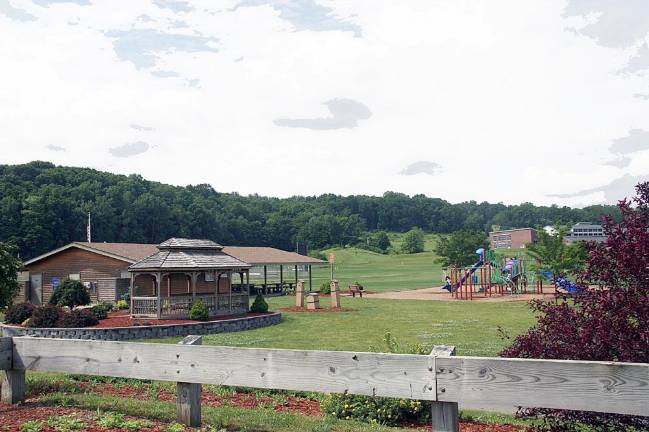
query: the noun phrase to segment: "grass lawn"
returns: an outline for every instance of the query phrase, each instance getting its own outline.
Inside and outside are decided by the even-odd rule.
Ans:
[[[432,252],[426,252],[415,254],[393,254],[385,255],[365,250],[354,248],[338,248],[325,251],[326,254],[334,253],[336,257],[335,272],[334,277],[339,280],[340,286],[344,289],[353,282],[359,282],[369,291],[394,291],[424,288],[442,284],[442,272],[441,265],[435,262],[437,256]],[[324,267],[313,267],[313,289],[317,290],[321,284],[330,280],[330,269],[328,265]]]
[[[522,333],[534,323],[534,317],[525,303],[488,303],[472,302],[365,299],[342,297],[342,306],[352,308],[354,312],[326,313],[283,313],[283,323],[275,326],[243,332],[204,336],[204,344],[249,347],[332,350],[385,351],[384,336],[389,331],[401,345],[421,344],[428,345],[455,345],[459,355],[478,356],[495,356],[508,342],[499,338],[498,331],[499,326],[512,336]],[[267,299],[271,310],[293,305],[294,297],[287,296]],[[156,341],[172,343],[180,340],[176,338]],[[322,298],[321,305],[328,306],[329,298]]]

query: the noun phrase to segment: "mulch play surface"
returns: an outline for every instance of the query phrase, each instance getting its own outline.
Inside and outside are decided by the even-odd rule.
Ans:
[[[326,308],[322,308],[313,310],[309,310],[305,308],[301,308],[296,306],[290,307],[281,308],[278,310],[282,312],[303,313],[324,313],[347,312],[351,312],[355,311],[354,309],[345,307],[331,308],[333,307]]]

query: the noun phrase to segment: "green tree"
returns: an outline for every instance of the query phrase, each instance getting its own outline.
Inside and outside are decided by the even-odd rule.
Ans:
[[[535,261],[535,267],[541,270],[551,272],[553,280],[563,274],[570,273],[575,274],[582,270],[587,254],[583,244],[579,243],[568,245],[563,242],[567,231],[563,228],[559,228],[554,234],[550,234],[543,230],[538,230],[538,240],[536,244],[531,244],[527,246],[528,255],[532,257]]]
[[[476,250],[480,248],[489,249],[489,240],[485,233],[480,231],[474,231],[462,230],[440,237],[435,247],[435,253],[439,256],[438,261],[444,266],[456,265],[463,266],[473,264],[476,260]]]
[[[82,305],[86,305],[90,303],[91,299],[87,289],[80,281],[68,279],[64,279],[59,288],[54,291],[49,301],[50,305],[67,306],[71,308]]]
[[[419,228],[413,228],[404,235],[403,241],[401,246],[401,250],[403,253],[410,254],[422,252],[424,251],[424,232]]]
[[[21,262],[16,256],[16,247],[8,243],[0,242],[0,310],[3,310],[11,305],[12,301],[16,294],[18,289],[17,275],[22,266]]]
[[[388,250],[390,248],[391,244],[390,240],[386,232],[384,231],[377,231],[373,236],[373,242],[376,247],[380,250],[384,252]]]

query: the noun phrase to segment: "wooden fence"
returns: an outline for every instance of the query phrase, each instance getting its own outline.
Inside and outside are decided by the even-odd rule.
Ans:
[[[344,393],[433,401],[433,431],[458,431],[458,407],[511,412],[519,406],[580,410],[649,416],[649,364],[576,361],[490,358],[453,356],[454,347],[435,347],[430,356],[420,355],[330,351],[318,351],[200,346],[200,338],[190,337],[183,344],[173,345],[143,343],[15,337],[0,339],[0,369],[7,370],[1,392],[4,402],[15,403],[24,400],[25,370],[72,373],[179,382],[178,418],[189,425],[200,421],[200,388],[188,384],[209,384],[304,391]]]

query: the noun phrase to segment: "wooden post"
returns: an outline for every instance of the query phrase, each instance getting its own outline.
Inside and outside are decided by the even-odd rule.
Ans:
[[[191,275],[191,283],[192,299],[192,303],[195,303],[196,291],[196,286],[198,275],[198,273],[196,272],[192,272]]]
[[[333,280],[330,282],[331,294],[331,307],[334,308],[340,308],[340,302],[339,283],[337,280]]]
[[[201,427],[201,396],[202,388],[201,384],[177,382],[177,421],[187,426],[194,427]],[[179,345],[202,345],[202,337],[189,335],[179,342]]]
[[[231,315],[232,313],[232,272],[228,270],[227,274],[229,290],[229,309]]]
[[[26,385],[25,380],[25,369],[13,369],[13,353],[14,349],[13,345],[13,341],[11,337],[0,337],[0,370],[4,369],[4,373],[0,372],[2,376],[0,400],[4,403],[11,404],[15,404],[24,402]]]
[[[248,268],[245,273],[246,275],[245,289],[246,295],[245,306],[246,312],[249,312],[250,302],[249,303],[250,295],[250,290],[249,275],[250,271]]]
[[[312,267],[310,263],[308,266],[309,288],[309,292],[313,291],[312,290]]]
[[[459,432],[459,407],[457,402],[432,402],[431,414],[432,432]],[[440,357],[447,357],[455,355],[455,346],[435,346],[430,355],[435,358]],[[437,378],[436,382],[437,394],[446,390],[437,386]],[[442,373],[435,367],[435,374]],[[435,360],[433,364],[435,365]]]
[[[262,289],[262,294],[267,294],[267,265],[264,265],[263,267],[264,283]]]
[[[283,265],[280,265],[280,288],[282,291],[283,292],[284,279],[283,276]]]
[[[297,285],[298,277],[298,266],[296,263],[295,268],[295,282]]]
[[[157,294],[157,318],[160,319],[162,314],[162,302],[161,289],[162,275],[159,271],[155,276],[156,282],[155,282]]]
[[[296,298],[295,303],[296,307],[304,308],[305,304],[304,282],[303,280],[298,280],[296,287],[295,294]]]

